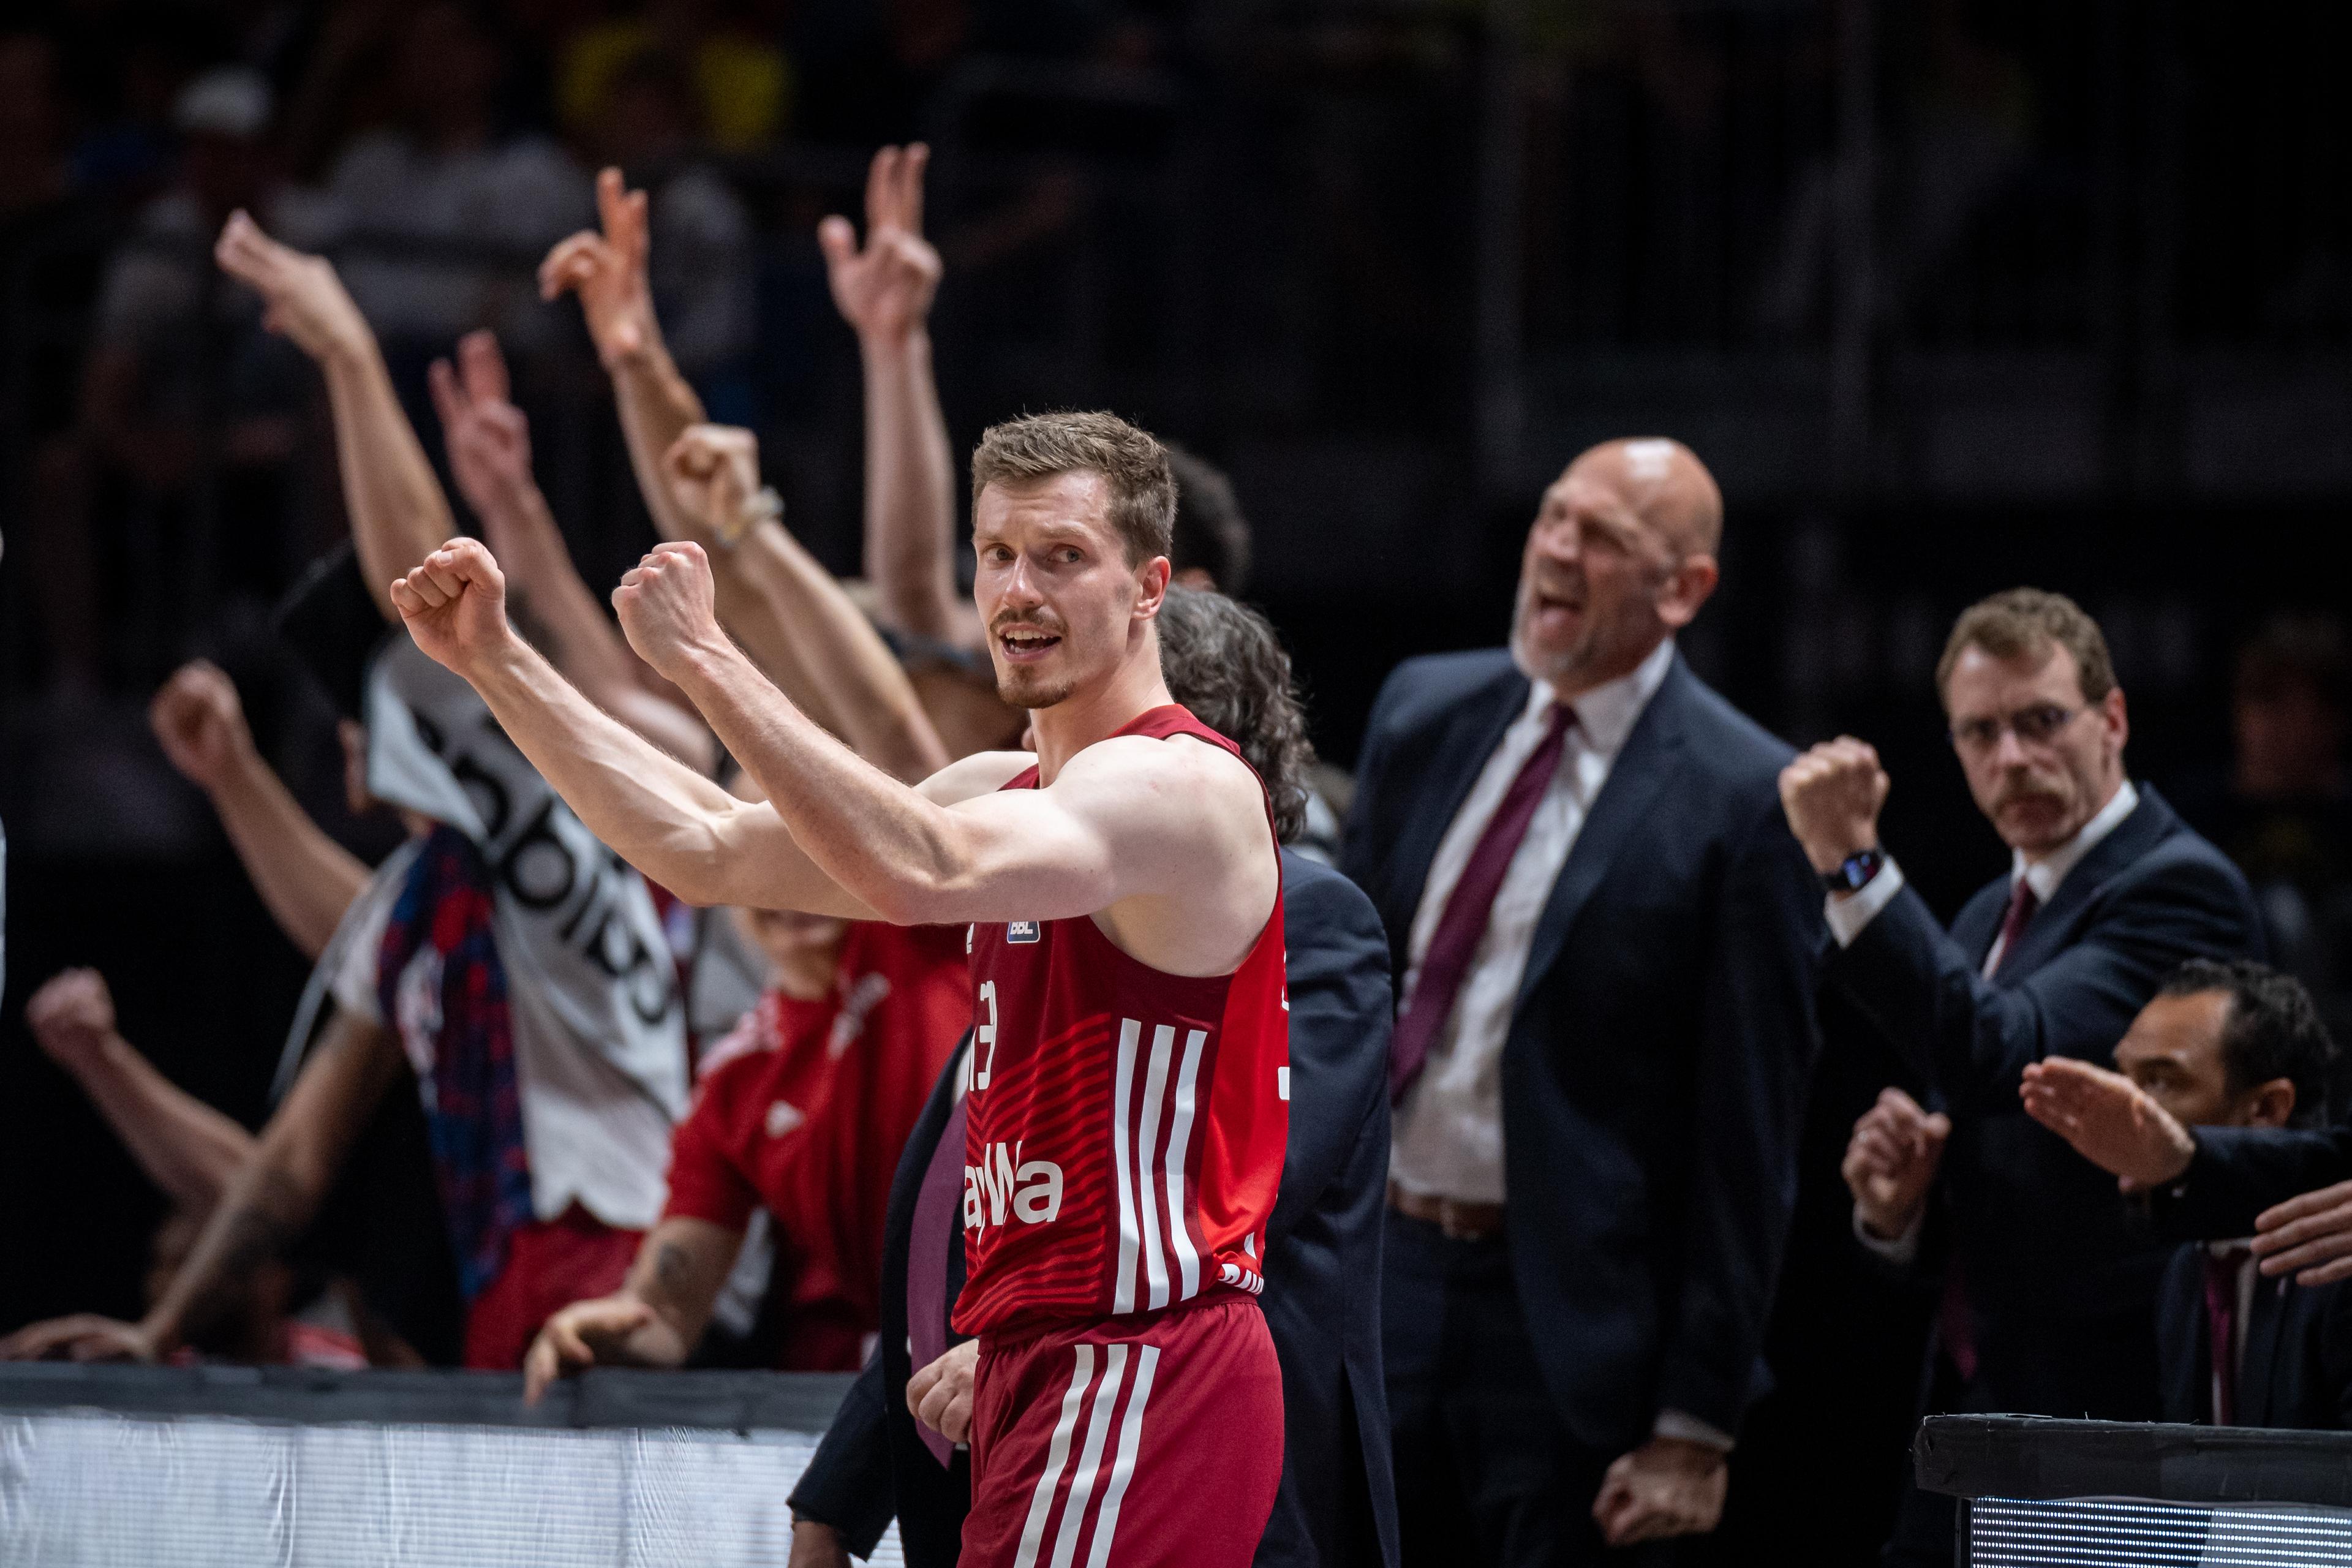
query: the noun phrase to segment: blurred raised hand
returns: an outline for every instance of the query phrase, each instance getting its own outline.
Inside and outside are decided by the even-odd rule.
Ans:
[[[223,669],[200,658],[184,665],[165,682],[151,703],[150,724],[167,759],[182,775],[209,793],[220,790],[254,754],[254,744],[236,688]]]
[[[289,248],[268,236],[242,208],[231,214],[217,240],[214,255],[224,270],[257,292],[265,301],[264,326],[290,339],[315,361],[325,362],[371,350],[374,335],[329,260]]]
[[[659,346],[660,339],[648,281],[648,210],[646,192],[626,190],[620,169],[609,167],[600,172],[597,182],[600,230],[582,230],[557,243],[541,263],[538,279],[542,298],[550,301],[569,291],[580,300],[589,333],[608,373],[618,371]]]
[[[905,148],[883,147],[871,161],[866,195],[866,236],[862,249],[848,218],[828,216],[819,226],[818,236],[835,306],[864,342],[895,343],[924,325],[942,273],[940,254],[922,236],[923,183],[929,148],[917,142]]]

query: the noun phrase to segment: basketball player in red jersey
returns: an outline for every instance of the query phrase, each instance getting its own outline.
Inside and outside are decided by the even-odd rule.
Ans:
[[[1256,1304],[1258,1239],[1274,1204],[1286,1134],[1280,871],[1263,786],[1231,745],[1171,702],[1160,677],[1154,620],[1166,587],[1173,489],[1164,451],[1146,434],[1105,414],[1039,416],[992,428],[973,458],[976,597],[1004,698],[1033,711],[1037,753],[980,753],[910,789],[863,763],[793,708],[719,630],[708,562],[694,544],[664,544],[625,577],[614,601],[634,647],[693,700],[769,797],[750,805],[656,750],[596,710],[511,631],[499,568],[473,541],[452,541],[391,589],[420,647],[475,684],[515,742],[606,844],[684,898],[911,923],[971,922],[975,1005],[963,1180],[968,1275],[955,1322],[982,1341],[971,1429],[974,1491],[963,1561],[986,1565],[1244,1564],[1272,1506],[1282,1458],[1279,1373]],[[750,436],[697,427],[668,456],[674,491],[723,540],[761,508]]]

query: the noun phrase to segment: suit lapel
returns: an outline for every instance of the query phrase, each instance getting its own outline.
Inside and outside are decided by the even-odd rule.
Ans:
[[[1427,797],[1442,804],[1442,809],[1413,810],[1398,842],[1395,863],[1396,908],[1384,912],[1400,973],[1404,967],[1413,925],[1437,847],[1507,730],[1527,706],[1530,682],[1513,667],[1500,678],[1465,700],[1432,756]]]
[[[2049,904],[2038,910],[2021,935],[2015,953],[2003,959],[2003,973],[2020,977],[2049,961],[2073,940],[2073,928],[2105,883],[2158,846],[2173,829],[2176,820],[2170,809],[2150,787],[2142,785],[2138,805],[2064,876]]]
[[[1631,838],[1678,761],[1685,739],[1683,715],[1692,677],[1677,652],[1664,680],[1628,736],[1582,826],[1536,926],[1514,1013],[1559,956],[1569,931],[1626,841]]]

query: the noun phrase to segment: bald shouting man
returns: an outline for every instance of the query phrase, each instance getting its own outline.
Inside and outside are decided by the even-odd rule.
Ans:
[[[1741,1417],[1764,1385],[1759,1352],[1790,1212],[1803,1089],[1815,1044],[1811,958],[1822,893],[1780,816],[1775,780],[1791,750],[1743,717],[1690,671],[1674,644],[1717,584],[1721,498],[1705,467],[1678,442],[1635,438],[1588,450],[1547,490],[1527,541],[1509,647],[1410,660],[1388,679],[1370,723],[1342,863],[1382,913],[1400,992],[1391,1089],[1396,1104],[1382,1313],[1404,1561],[1533,1563],[1619,1563],[1671,1561],[1669,1539],[1714,1528]]]

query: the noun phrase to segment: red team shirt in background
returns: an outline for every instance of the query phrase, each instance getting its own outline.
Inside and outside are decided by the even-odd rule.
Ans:
[[[1120,951],[1090,918],[975,925],[971,957],[972,1047],[966,1057],[965,1283],[952,1322],[982,1342],[973,1422],[973,1510],[965,1525],[963,1563],[1009,1566],[1247,1563],[1272,1506],[1283,1458],[1279,1373],[1256,1301],[1265,1226],[1274,1207],[1286,1144],[1287,1010],[1279,894],[1242,965],[1227,976],[1181,977],[1155,970]],[[1149,710],[1117,734],[1237,749],[1178,705]],[[1003,787],[1035,788],[1034,767]]]
[[[881,1244],[888,1194],[899,1152],[967,1025],[971,1005],[962,927],[898,927],[860,921],[848,925],[831,994],[818,1001],[798,1001],[771,990],[740,1026],[705,1054],[692,1106],[674,1134],[666,1217],[692,1217],[739,1230],[763,1206],[772,1216],[776,1245],[775,1288],[788,1293],[779,1370],[856,1372],[877,1323]]]

